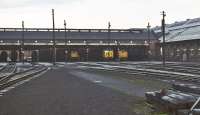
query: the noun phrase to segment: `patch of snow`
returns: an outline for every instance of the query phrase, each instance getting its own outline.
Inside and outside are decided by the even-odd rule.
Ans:
[[[30,63],[26,63],[28,62],[23,63],[19,62],[21,63],[16,63],[16,66],[32,66],[32,64]]]
[[[53,63],[43,62],[39,62],[39,64],[47,66],[53,66]]]
[[[96,80],[92,82],[96,83],[102,83],[102,81],[98,80]]]
[[[9,63],[0,63],[0,66],[4,66],[8,64]]]

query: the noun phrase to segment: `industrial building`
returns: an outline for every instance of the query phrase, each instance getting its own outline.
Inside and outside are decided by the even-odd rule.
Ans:
[[[127,29],[68,29],[58,28],[54,30],[51,28],[0,28],[0,61],[33,61],[50,62],[54,60],[62,62],[67,61],[117,61],[121,60],[140,61],[144,60],[155,59],[159,56],[159,41],[157,36],[153,31],[146,29],[139,28]],[[54,59],[54,54],[56,59]]]
[[[165,56],[167,61],[184,61],[195,62],[199,62],[200,60],[200,18],[196,18],[194,19],[188,19],[184,21],[176,22],[169,24],[166,25],[166,29],[165,36],[166,34],[165,51]],[[160,35],[159,39],[163,44],[163,40],[161,34],[161,29],[160,27],[156,27],[152,30],[159,36]]]

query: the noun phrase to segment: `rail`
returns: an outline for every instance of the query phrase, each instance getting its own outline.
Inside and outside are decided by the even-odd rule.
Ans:
[[[29,78],[42,72],[48,69],[46,66],[44,66],[40,65],[40,66],[35,67],[28,70],[22,71],[15,74],[13,74],[4,78],[4,80],[2,80],[0,86],[0,90],[2,90],[6,88],[19,82]]]
[[[6,65],[2,68],[1,67],[0,74],[1,72],[0,76],[0,80],[9,75],[15,73],[17,69],[16,64],[12,63],[10,63]]]
[[[199,112],[200,110],[200,109],[195,109],[195,108],[200,102],[200,96],[191,108],[189,114],[189,115],[193,115],[194,112]]]
[[[162,71],[149,69],[141,68],[127,66],[121,65],[123,66],[113,65],[106,64],[104,63],[105,64],[97,63],[93,64],[91,63],[84,64],[83,62],[83,65],[86,65],[87,68],[96,69],[100,68],[100,67],[105,70],[110,71],[114,71],[126,73],[128,74],[139,75],[146,77],[150,78],[148,77],[164,80],[170,80],[175,81],[173,80],[179,81],[183,81],[192,82],[198,84],[200,84],[200,75],[196,75],[183,73],[174,72]],[[92,65],[92,67],[89,66]],[[96,64],[96,68],[95,66]]]

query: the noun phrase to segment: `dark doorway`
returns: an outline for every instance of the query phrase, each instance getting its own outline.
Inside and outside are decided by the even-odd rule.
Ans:
[[[32,62],[38,62],[39,60],[39,58],[38,55],[39,57],[38,53],[40,52],[36,51],[32,51],[31,58],[32,56]]]
[[[0,61],[3,62],[7,62],[7,59],[8,55],[6,51],[2,51],[0,55]]]
[[[16,50],[12,50],[11,53],[11,60],[12,62],[16,62],[17,60],[17,58],[18,54]]]

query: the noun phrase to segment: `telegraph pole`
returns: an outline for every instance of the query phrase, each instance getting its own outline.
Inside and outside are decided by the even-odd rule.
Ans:
[[[119,53],[120,49],[120,43],[121,42],[117,41],[117,52],[118,60],[116,61],[120,61],[120,57]]]
[[[53,29],[53,65],[55,65],[56,61],[56,49],[55,36],[55,28],[54,15],[54,9],[52,9],[52,15]]]
[[[66,20],[64,20],[64,24],[65,34],[64,33],[65,41],[65,47],[67,44],[66,45],[67,41],[67,40],[66,27]]]
[[[108,43],[110,46],[110,32],[111,24],[112,23],[108,22]]]
[[[65,48],[67,48],[67,39],[66,26],[66,20],[64,20],[64,27],[65,33],[64,34],[65,40],[64,38],[65,42],[64,40],[65,45]],[[68,51],[66,49],[65,51],[65,61],[67,61],[67,55]]]
[[[86,61],[89,61],[89,48],[88,43],[89,42],[85,41],[86,47]]]
[[[163,66],[165,66],[165,60],[166,62],[165,55],[165,18],[166,14],[164,10],[161,15],[162,15],[162,34],[163,38],[162,49],[162,56]]]
[[[20,58],[24,65],[24,21],[22,21],[22,38],[20,52]]]
[[[147,26],[148,36],[148,56],[150,61],[150,52],[151,54],[150,49],[150,26],[151,28],[149,21]]]

